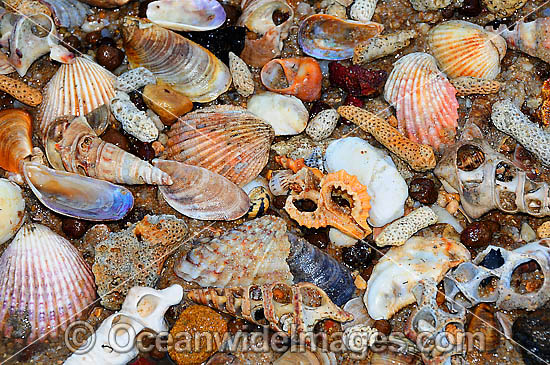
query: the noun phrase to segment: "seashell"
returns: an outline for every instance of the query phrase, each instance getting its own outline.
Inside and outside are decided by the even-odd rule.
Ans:
[[[359,182],[366,186],[370,198],[369,223],[376,227],[381,227],[404,215],[404,203],[408,196],[408,186],[387,154],[381,150],[375,148],[362,139],[355,137],[348,137],[332,142],[327,149],[325,156],[325,168],[329,173],[343,169],[349,174],[357,176]]]
[[[16,71],[15,69],[10,63],[7,56],[4,53],[0,52],[0,75],[4,75],[9,74]]]
[[[248,97],[254,93],[254,82],[250,71],[246,63],[240,58],[232,52],[229,52],[229,67],[232,75],[233,83],[239,94],[244,97]]]
[[[171,177],[174,183],[169,186],[160,186],[160,192],[172,208],[185,215],[194,219],[211,220],[232,220],[240,218],[248,212],[250,201],[246,193],[236,185],[224,177],[203,168],[173,161],[159,160],[154,160],[153,164]]]
[[[321,365],[337,365],[336,356],[333,352],[323,351],[319,349],[315,351],[310,351],[307,347],[303,346],[293,346],[292,348],[283,354],[283,355],[273,362],[273,365],[293,365],[298,364]]]
[[[265,92],[263,93],[254,95],[248,101],[247,109],[254,114],[267,122],[273,127],[276,136],[285,135],[295,135],[301,133],[306,127],[309,118],[309,114],[303,103],[297,98],[293,96],[279,94],[271,92]]]
[[[228,67],[217,58],[208,50],[176,33],[139,19],[126,17],[123,32],[124,45],[129,62],[132,68],[145,67],[151,71],[158,79],[170,85],[176,90],[188,97],[193,102],[206,102],[214,100],[220,95],[226,92],[231,84],[231,75]]]
[[[539,226],[537,230],[537,236],[539,239],[544,238],[550,238],[550,221],[546,221]]]
[[[328,109],[320,112],[311,120],[307,126],[305,131],[308,136],[310,136],[313,141],[320,141],[325,139],[329,137],[335,129],[340,117],[337,111],[333,109]]]
[[[270,216],[265,216],[247,222],[200,246],[192,250],[175,265],[174,269],[177,275],[187,281],[195,282],[204,287],[212,286],[217,287],[257,285],[278,281],[291,284],[293,278],[286,260],[290,253],[290,245],[286,232],[286,224],[283,219]]]
[[[57,25],[70,29],[80,27],[85,22],[88,15],[92,13],[89,6],[79,1],[61,0],[44,0],[43,3],[47,4],[52,13],[52,17]]]
[[[0,244],[1,244],[11,239],[19,229],[23,223],[25,218],[25,201],[23,197],[21,188],[15,184],[5,179],[0,179]]]
[[[286,156],[293,159],[310,158],[315,153],[319,153],[324,154],[329,143],[330,143],[334,140],[328,139],[318,142],[312,140],[306,134],[301,134],[293,137],[286,141],[281,141],[273,144],[271,148],[277,155]]]
[[[64,64],[69,64],[73,63],[76,57],[74,53],[70,52],[67,48],[58,44],[57,44],[50,46],[50,56],[49,54],[50,59]]]
[[[298,41],[303,51],[308,55],[318,59],[339,60],[352,58],[355,45],[366,41],[375,36],[379,35],[384,29],[383,25],[372,22],[360,22],[342,19],[325,14],[317,14],[309,17],[304,20],[301,25],[298,34]]]
[[[505,39],[509,49],[521,51],[527,54],[540,59],[546,62],[550,62],[550,47],[549,43],[550,35],[550,17],[545,18],[539,18],[534,21],[526,23],[522,21],[517,23],[513,30],[509,30],[505,28],[499,28],[498,33]]]
[[[485,303],[480,303],[472,311],[473,315],[467,327],[467,332],[474,334],[482,334],[482,340],[476,341],[476,336],[472,339],[474,344],[468,344],[474,346],[482,352],[492,352],[496,350],[500,342],[501,332],[493,311],[489,305]]]
[[[276,196],[282,196],[287,195],[290,191],[290,184],[292,183],[290,179],[294,174],[291,170],[283,170],[274,172],[269,182],[269,189],[272,194]]]
[[[393,222],[389,225],[385,227],[383,231],[376,237],[375,241],[378,246],[382,247],[390,245],[395,246],[401,246],[417,232],[438,222],[438,218],[434,211],[429,207],[425,206],[417,209],[405,216]]]
[[[500,62],[506,54],[506,41],[496,33],[484,30],[481,26],[464,21],[453,20],[439,24],[428,33],[428,43],[432,53],[436,59],[441,70],[451,78],[456,78],[462,76],[469,76],[492,80],[501,72]]]
[[[347,302],[343,307],[345,311],[352,314],[354,318],[353,320],[342,324],[342,329],[345,330],[354,326],[362,325],[372,327],[375,321],[370,317],[363,301],[362,297],[355,297]]]
[[[37,118],[38,126],[36,129],[42,138],[45,138],[49,125],[57,118],[61,116],[82,116],[87,114],[105,104],[109,105],[110,100],[115,96],[114,84],[115,76],[105,69],[96,63],[84,57],[76,57],[74,64],[62,64],[56,73],[48,83],[45,90],[44,97],[44,101],[40,107]]]
[[[88,265],[77,250],[69,242],[46,227],[39,224],[28,224],[22,228],[0,258],[0,275],[2,279],[0,286],[0,329],[5,337],[26,338],[26,342],[43,341],[47,338],[53,339],[63,334],[70,324],[84,315],[86,309],[92,306],[96,296],[93,276]]]
[[[168,132],[169,139],[165,153],[168,158],[183,162],[187,164],[199,166],[224,176],[239,186],[244,186],[258,175],[266,164],[269,156],[269,148],[274,137],[273,129],[265,122],[243,108],[231,106],[216,106],[206,108],[187,114],[179,119]]]
[[[457,92],[457,96],[463,96],[477,94],[492,94],[497,93],[500,89],[502,84],[497,81],[477,78],[469,76],[463,76],[455,79],[450,80],[451,83],[455,88]]]
[[[455,96],[456,90],[443,74],[438,70],[434,57],[425,53],[412,53],[403,57],[395,63],[384,89],[384,97],[386,101],[395,107],[398,121],[398,130],[413,142],[427,144],[439,150],[444,145],[453,144],[458,122],[458,103]]]
[[[7,0],[2,3],[5,8],[1,8],[3,13],[6,9],[15,16],[29,16],[40,13],[50,16],[51,12],[50,8],[45,4],[38,1],[30,0]]]
[[[358,45],[354,48],[353,61],[354,64],[364,64],[389,55],[393,54],[402,49],[410,45],[411,40],[417,36],[417,32],[414,30],[407,30],[385,35],[378,35]]]
[[[129,0],[82,0],[83,2],[92,6],[96,6],[102,8],[117,8],[129,2]]]
[[[412,6],[415,10],[423,12],[430,11],[434,11],[448,7],[454,1],[450,0],[409,0]]]
[[[245,218],[255,218],[265,214],[269,208],[271,199],[270,197],[269,190],[262,186],[258,186],[247,193],[249,197],[250,201],[250,206],[248,211]]]
[[[129,95],[120,91],[116,91],[114,98],[111,99],[110,104],[111,111],[115,117],[122,125],[124,131],[142,142],[149,143],[155,141],[158,137],[159,132],[153,121],[147,116],[145,112],[138,109],[132,102]]]
[[[508,17],[512,15],[526,4],[527,0],[481,0],[482,4],[492,13],[500,17]]]
[[[462,262],[470,260],[470,252],[459,242],[443,238],[430,239],[419,237],[412,237],[403,246],[393,247],[378,261],[367,284],[367,290],[363,298],[369,314],[374,319],[389,319],[403,307],[415,302],[412,290],[419,281],[431,279],[437,282],[441,281],[448,270]]]
[[[433,169],[436,165],[436,160],[434,152],[430,146],[418,144],[406,138],[397,130],[384,120],[376,115],[355,106],[343,106],[338,108],[338,113],[343,117],[351,121],[365,131],[371,134],[375,139],[386,147],[390,151],[400,158],[407,162],[414,170],[421,171],[425,171]]]
[[[329,230],[329,234],[328,234],[330,242],[336,247],[351,247],[355,245],[358,241],[359,240],[346,234],[335,228],[330,228]]]
[[[100,180],[93,179],[75,174],[50,169],[44,166],[31,163],[24,163],[23,170],[25,180],[37,198],[49,209],[63,215],[93,221],[106,221],[122,219],[133,207],[134,200],[130,191],[125,188]]]
[[[115,89],[128,93],[135,91],[141,88],[150,84],[156,84],[157,80],[153,73],[144,67],[139,67],[127,71],[122,74],[115,79],[114,85]]]
[[[42,101],[42,95],[40,90],[34,88],[28,85],[21,81],[13,79],[3,75],[0,75],[0,90],[1,90],[9,94],[19,101],[30,106],[35,106],[39,105]]]
[[[222,25],[226,19],[226,14],[224,9],[217,0],[188,0],[184,1],[178,0],[157,0],[148,4],[146,14],[147,18],[154,23],[168,29],[179,31],[204,31],[216,29]]]
[[[7,171],[14,173],[20,173],[21,167],[21,163],[32,154],[32,119],[29,113],[21,109],[5,109],[0,112],[0,167]]]
[[[377,0],[355,0],[353,4],[350,9],[350,17],[354,20],[362,22],[369,22],[372,18],[374,14],[377,4]]]
[[[312,58],[306,57],[298,58],[276,59],[269,62],[262,68],[260,77],[263,84],[269,91],[295,96],[303,101],[310,102],[319,99],[321,95],[322,74],[321,69],[317,61]]]
[[[177,118],[191,111],[193,107],[192,102],[184,95],[166,84],[148,84],[143,90],[142,97],[147,106],[153,110],[160,118],[165,125],[170,125],[174,123]]]

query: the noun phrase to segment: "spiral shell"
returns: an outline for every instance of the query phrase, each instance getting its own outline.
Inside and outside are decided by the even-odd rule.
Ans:
[[[65,329],[73,322],[84,315],[86,309],[91,307],[96,296],[94,279],[89,266],[74,247],[69,242],[46,227],[39,224],[29,224],[22,228],[0,258],[0,276],[2,280],[0,287],[0,329],[5,337],[26,337],[28,342],[53,338],[63,334]],[[26,334],[24,324],[27,320],[30,325],[30,333]]]
[[[188,97],[194,102],[206,102],[214,100],[220,95],[227,91],[231,83],[231,75],[228,67],[224,64],[209,51],[197,44],[176,33],[139,19],[126,17],[123,30],[124,45],[128,59],[132,68],[145,67],[151,71],[157,78],[169,84],[175,89]]]
[[[255,88],[253,79],[250,70],[245,62],[240,58],[232,52],[229,52],[229,65],[232,76],[233,82],[238,93],[243,97],[247,97],[253,94]]]
[[[294,173],[290,170],[282,170],[274,173],[269,181],[269,188],[272,194],[276,196],[282,196],[287,195],[290,191],[290,186],[291,182],[290,179]]]
[[[25,216],[25,201],[22,194],[22,190],[15,184],[5,179],[0,179],[0,245],[13,237],[23,223]]]
[[[23,160],[31,155],[32,151],[32,119],[29,113],[21,109],[5,109],[0,112],[0,167],[10,172],[16,173],[20,173],[21,163]]]
[[[499,32],[506,41],[507,44],[510,49],[522,51],[523,52],[534,57],[537,57],[546,62],[550,62],[550,17],[539,18],[534,21],[526,23],[520,20],[516,25],[512,31],[504,27],[499,28]]]
[[[436,59],[442,71],[451,78],[456,78],[462,76],[470,76],[493,80],[501,71],[500,62],[504,57],[506,53],[506,41],[502,37],[495,33],[484,30],[481,26],[464,21],[454,20],[439,24],[430,31],[428,37],[428,42],[431,52]]]

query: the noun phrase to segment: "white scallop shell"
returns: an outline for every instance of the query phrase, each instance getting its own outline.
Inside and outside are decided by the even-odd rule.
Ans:
[[[0,244],[5,242],[12,238],[23,223],[25,214],[25,203],[20,187],[5,179],[0,179]]]

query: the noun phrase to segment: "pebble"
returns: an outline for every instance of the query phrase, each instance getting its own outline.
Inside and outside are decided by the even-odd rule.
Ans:
[[[109,127],[104,133],[101,137],[105,142],[111,143],[124,150],[128,152],[130,149],[130,144],[127,137],[125,136],[116,129]]]
[[[464,16],[470,17],[474,17],[480,14],[482,10],[481,4],[481,0],[464,0],[463,4],[462,5],[458,10],[459,13]]]
[[[121,65],[124,59],[124,53],[119,49],[115,47],[109,46],[111,45],[102,44],[98,49],[96,53],[96,61],[102,66],[111,71],[115,70],[115,69]]]
[[[189,112],[193,109],[193,104],[189,98],[168,85],[156,84],[150,84],[145,86],[142,97],[146,105],[154,111],[160,118],[165,125],[170,125],[174,123],[177,118]]]
[[[377,329],[378,331],[387,336],[391,333],[391,329],[392,329],[390,322],[382,319],[383,320],[376,320],[373,325],[373,327]]]
[[[478,221],[470,224],[462,231],[461,236],[461,242],[468,247],[482,247],[487,246],[490,242],[492,238],[493,233],[499,230],[500,226],[497,222],[489,221]]]
[[[79,239],[84,236],[87,230],[88,226],[87,222],[79,219],[72,218],[63,218],[62,223],[62,229],[65,234],[68,238],[75,239]]]
[[[534,312],[518,317],[512,326],[513,340],[517,342],[518,346],[522,351],[523,359],[527,365],[534,364],[544,364],[550,361],[550,317],[547,309],[541,309]]]
[[[426,178],[416,178],[411,181],[409,188],[409,194],[411,197],[413,199],[427,205],[432,205],[437,201],[438,195],[438,191],[435,186],[433,180]]]
[[[80,49],[81,45],[79,38],[73,35],[71,35],[63,39],[63,41],[64,45],[71,51],[76,51]]]
[[[370,256],[372,243],[370,244],[363,240],[360,240],[356,245],[342,249],[342,260],[344,264],[353,269],[365,267],[370,263]]]
[[[305,231],[305,235],[304,237],[308,242],[321,249],[325,249],[328,246],[329,240],[326,230],[327,229],[304,229]]]

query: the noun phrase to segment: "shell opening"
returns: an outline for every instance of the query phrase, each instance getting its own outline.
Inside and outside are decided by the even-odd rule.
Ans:
[[[465,144],[458,149],[457,154],[457,166],[460,170],[467,171],[472,171],[476,169],[482,165],[485,161],[485,153],[477,146],[469,144]]]

